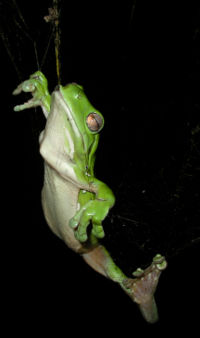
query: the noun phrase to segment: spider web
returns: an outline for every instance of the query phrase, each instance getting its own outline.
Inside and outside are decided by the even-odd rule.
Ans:
[[[13,85],[8,92],[12,92],[13,88],[26,79],[37,70],[49,73],[49,70],[52,69],[49,83],[50,91],[59,82],[56,74],[55,47],[55,36],[56,32],[54,20],[45,20],[45,17],[49,15],[49,10],[54,6],[60,12],[59,1],[45,1],[41,2],[40,6],[35,6],[34,2],[27,2],[12,0],[0,0],[0,43],[2,50],[2,52],[5,56],[3,62],[5,69],[7,66],[9,76],[12,76]],[[32,133],[33,141],[36,145],[38,137],[44,123],[43,116],[38,113],[37,109],[34,109],[32,113],[28,115],[30,122]],[[22,98],[29,99],[29,95],[22,94]],[[21,101],[21,97],[17,97],[14,104]],[[12,105],[11,110],[14,109]]]
[[[33,2],[25,3],[22,1],[11,0],[5,1],[4,0],[0,2],[0,13],[1,18],[0,23],[0,31],[1,41],[6,51],[11,63],[15,70],[19,79],[22,80],[38,69],[43,69],[48,55],[48,57],[51,62],[55,62],[55,58],[53,61],[54,51],[54,25],[46,23],[44,18],[48,13],[48,8],[53,4],[50,2],[41,2],[40,6],[35,7]]]

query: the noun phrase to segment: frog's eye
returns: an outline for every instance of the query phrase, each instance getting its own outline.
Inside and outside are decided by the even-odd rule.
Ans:
[[[87,125],[90,131],[95,132],[96,132],[100,131],[103,126],[103,120],[102,116],[98,115],[100,114],[95,113],[91,113],[87,116],[86,121]]]

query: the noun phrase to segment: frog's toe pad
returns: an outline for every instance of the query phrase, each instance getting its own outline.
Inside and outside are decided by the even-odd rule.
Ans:
[[[93,225],[92,232],[93,235],[98,238],[103,238],[105,235],[105,233],[102,226],[100,225]]]
[[[69,221],[69,226],[73,229],[75,229],[78,225],[79,224],[78,220],[77,220],[73,218]]]
[[[82,233],[81,235],[78,231],[75,231],[74,234],[75,237],[78,241],[82,243],[87,241],[88,237],[86,233]]]

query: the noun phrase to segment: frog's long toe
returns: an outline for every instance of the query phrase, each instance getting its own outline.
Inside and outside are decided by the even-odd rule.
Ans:
[[[34,92],[36,88],[35,84],[32,79],[31,80],[27,80],[18,85],[16,89],[14,90],[12,94],[15,95],[17,95],[21,93],[22,92],[32,92],[32,93]]]
[[[21,84],[19,85],[18,85],[16,89],[12,92],[13,95],[17,95],[21,93],[22,91],[22,84]]]
[[[24,110],[30,108],[34,107],[38,104],[36,102],[33,98],[24,103],[20,105],[18,105],[14,107],[14,111],[16,111],[16,112]]]

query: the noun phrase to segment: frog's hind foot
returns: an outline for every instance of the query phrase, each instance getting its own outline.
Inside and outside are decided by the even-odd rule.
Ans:
[[[130,297],[132,298],[134,302],[138,304],[141,312],[146,321],[150,323],[155,323],[158,319],[158,313],[156,303],[154,298],[154,294],[156,290],[161,273],[167,266],[167,263],[164,257],[158,254],[154,258],[152,263],[147,269],[143,270],[139,268],[133,274],[135,278],[128,278],[123,281],[123,285],[129,292]]]

